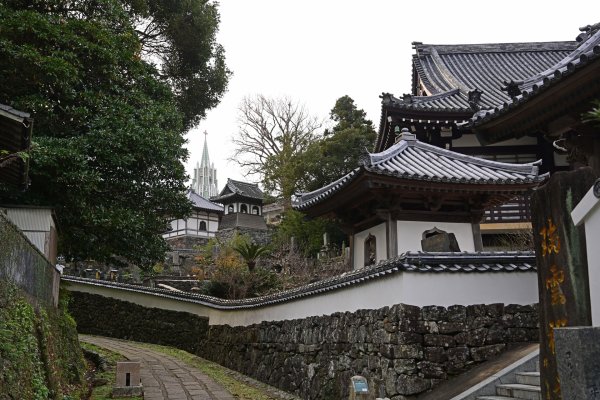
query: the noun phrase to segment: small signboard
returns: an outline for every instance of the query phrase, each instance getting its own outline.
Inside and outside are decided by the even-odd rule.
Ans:
[[[366,381],[358,380],[354,381],[353,380],[353,385],[355,393],[368,393],[368,386]]]

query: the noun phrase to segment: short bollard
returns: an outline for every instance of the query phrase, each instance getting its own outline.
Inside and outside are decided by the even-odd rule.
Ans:
[[[113,397],[127,397],[140,396],[143,394],[143,390],[140,377],[140,363],[128,361],[126,362],[117,362],[116,371],[116,384],[113,390]]]
[[[371,396],[366,378],[359,376],[352,376],[350,384],[350,395],[349,400],[358,400],[360,399],[365,400],[370,400],[374,397]]]

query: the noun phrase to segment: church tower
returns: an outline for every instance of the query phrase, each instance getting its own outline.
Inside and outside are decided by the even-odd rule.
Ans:
[[[205,138],[202,156],[200,164],[197,163],[194,171],[192,183],[192,189],[198,194],[206,199],[218,195],[217,171],[213,164],[210,163],[207,142],[207,131],[204,132]]]

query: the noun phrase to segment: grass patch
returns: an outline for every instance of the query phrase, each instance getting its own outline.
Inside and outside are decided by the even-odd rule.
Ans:
[[[143,397],[120,397],[116,398],[111,395],[114,383],[116,382],[115,373],[116,375],[116,363],[119,361],[124,361],[126,358],[122,355],[100,347],[82,341],[81,344],[82,348],[99,354],[106,362],[106,367],[104,371],[96,370],[94,373],[93,382],[106,382],[105,384],[97,386],[93,386],[89,400],[116,400],[120,399],[135,400],[143,400]]]
[[[267,394],[263,391],[238,380],[231,371],[225,368],[220,365],[191,354],[185,351],[165,346],[143,343],[139,343],[139,345],[164,354],[175,357],[188,364],[200,370],[221,385],[233,395],[240,400],[277,400],[279,397],[274,397]]]

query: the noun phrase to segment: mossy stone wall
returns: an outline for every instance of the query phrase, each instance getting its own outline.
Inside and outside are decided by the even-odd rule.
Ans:
[[[78,399],[85,390],[84,385],[85,364],[78,340],[74,322],[65,311],[66,302],[62,299],[58,307],[33,305],[20,289],[11,283],[0,280],[0,399]]]
[[[26,293],[30,298],[43,305],[57,305],[59,289],[60,275],[56,269],[35,246],[33,246],[16,226],[0,213],[0,280],[11,282]]]
[[[208,319],[188,313],[145,307],[128,302],[87,293],[73,291],[71,295],[69,310],[77,324],[77,330],[81,333],[105,336],[143,342],[172,346],[193,353],[198,351],[200,340],[205,337],[208,331]]]

